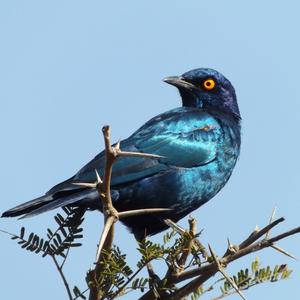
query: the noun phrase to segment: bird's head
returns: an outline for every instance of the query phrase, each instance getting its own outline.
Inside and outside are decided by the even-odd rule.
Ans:
[[[183,107],[184,106],[203,108],[212,108],[225,111],[231,113],[240,118],[240,114],[234,88],[228,79],[223,76],[222,74],[215,70],[206,68],[199,68],[187,72],[179,76],[174,76],[165,78],[164,81],[178,88],[182,98]]]

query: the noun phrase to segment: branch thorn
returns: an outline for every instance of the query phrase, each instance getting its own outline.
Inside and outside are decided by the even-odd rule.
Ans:
[[[95,171],[97,179],[97,184],[102,184],[103,182],[96,168]]]
[[[293,259],[297,260],[297,258],[293,255],[289,253],[280,247],[279,247],[275,245],[271,245],[272,248],[285,255]]]
[[[276,212],[276,207],[274,207],[272,211],[271,218],[270,216],[269,224],[271,224],[274,220]],[[269,238],[270,230],[268,231],[267,232],[265,236],[266,240],[267,239]]]
[[[97,184],[95,183],[87,183],[79,182],[75,182],[71,184],[83,187],[92,188],[96,188]]]
[[[107,237],[110,230],[112,226],[116,220],[114,216],[109,216],[111,217],[108,217],[105,223],[104,228],[102,232],[100,241],[98,247],[97,251],[96,260],[98,263],[101,253],[102,249]]]
[[[232,286],[235,290],[240,296],[243,300],[247,300],[236,284],[227,274],[222,266],[215,253],[210,245],[208,245],[211,255],[213,259],[217,265],[218,270],[223,276]]]

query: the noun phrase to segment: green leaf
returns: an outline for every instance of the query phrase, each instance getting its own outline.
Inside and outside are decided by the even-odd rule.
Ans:
[[[47,231],[50,237],[54,236],[53,235],[53,233],[50,228],[47,228]]]
[[[23,226],[20,231],[20,239],[23,239],[24,237],[25,232],[25,228]]]

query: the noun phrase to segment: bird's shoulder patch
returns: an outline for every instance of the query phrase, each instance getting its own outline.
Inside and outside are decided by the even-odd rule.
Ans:
[[[217,128],[216,127],[215,125],[205,125],[199,128],[199,129],[205,132],[208,132],[213,130]]]

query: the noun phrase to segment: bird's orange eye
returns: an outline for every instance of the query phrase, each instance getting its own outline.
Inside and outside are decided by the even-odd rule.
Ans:
[[[215,87],[216,83],[213,79],[206,79],[203,83],[203,85],[204,89],[209,90],[211,90]]]

